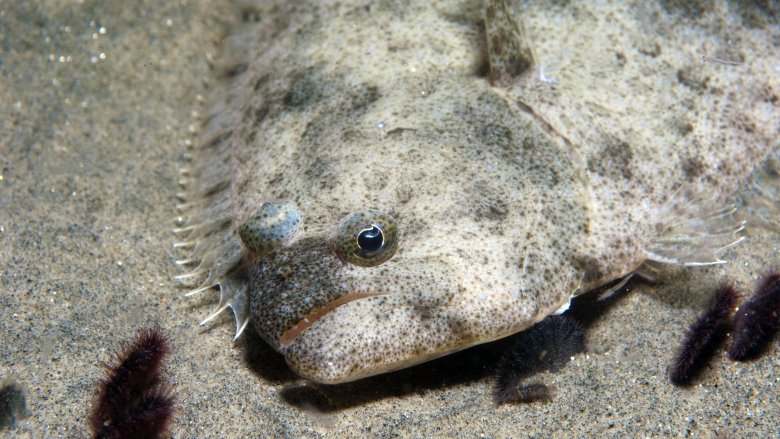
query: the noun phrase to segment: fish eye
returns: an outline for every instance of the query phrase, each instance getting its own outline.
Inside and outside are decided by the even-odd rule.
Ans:
[[[349,214],[340,221],[335,242],[335,250],[339,257],[352,264],[365,267],[374,266],[386,261],[393,255],[397,247],[397,231],[394,219],[386,213],[376,210],[368,209]]]
[[[384,241],[384,237],[382,231],[375,225],[371,223],[370,228],[363,229],[358,235],[357,242],[359,247],[366,252],[374,252],[380,249]]]

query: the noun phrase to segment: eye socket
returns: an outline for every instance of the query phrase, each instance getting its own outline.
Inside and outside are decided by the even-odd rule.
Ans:
[[[395,222],[392,217],[381,211],[368,209],[356,212],[346,216],[340,221],[335,242],[335,250],[339,257],[352,264],[365,267],[378,265],[392,257],[397,247],[397,231]]]

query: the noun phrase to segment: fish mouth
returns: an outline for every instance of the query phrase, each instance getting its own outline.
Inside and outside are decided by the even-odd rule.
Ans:
[[[315,324],[318,320],[337,308],[350,302],[371,297],[385,295],[388,293],[372,293],[365,292],[357,293],[347,294],[330,301],[323,305],[313,309],[294,325],[282,333],[278,340],[278,343],[281,349],[285,349],[293,343],[306,329]]]
[[[281,351],[290,369],[299,376],[323,384],[338,384],[400,369],[432,359],[474,344],[474,336],[467,325],[463,325],[461,307],[429,302],[421,304],[419,295],[390,292],[386,294],[369,294],[351,293],[341,298],[335,298],[317,311],[313,310],[306,316],[318,314],[320,318],[308,328],[299,332],[292,342]]]

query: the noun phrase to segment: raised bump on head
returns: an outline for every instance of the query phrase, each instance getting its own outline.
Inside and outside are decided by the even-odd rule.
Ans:
[[[282,202],[269,202],[262,204],[255,214],[248,219],[239,227],[238,231],[243,244],[247,250],[261,256],[267,254],[288,242],[294,235],[302,220],[302,214],[294,203]]]

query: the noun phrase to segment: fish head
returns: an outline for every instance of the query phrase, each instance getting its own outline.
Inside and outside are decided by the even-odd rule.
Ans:
[[[280,353],[297,374],[322,383],[338,383],[399,369],[517,332],[559,309],[568,299],[581,278],[570,260],[587,226],[583,190],[575,167],[555,142],[527,118],[519,117],[485,85],[480,96],[460,96],[458,83],[450,89],[440,88],[440,96],[416,107],[419,111],[393,121],[393,128],[378,131],[367,128],[358,137],[319,137],[315,159],[287,173],[285,187],[293,199],[278,203],[287,207],[265,208],[279,215],[267,228],[282,228],[261,239],[273,245],[257,247],[257,240],[241,235],[248,250],[251,319],[257,332]],[[334,119],[331,123],[342,123],[347,131],[348,120]]]

